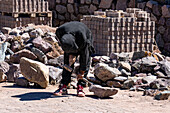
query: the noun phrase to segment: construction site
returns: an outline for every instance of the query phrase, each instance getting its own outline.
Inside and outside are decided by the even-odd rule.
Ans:
[[[23,112],[30,113],[34,112],[51,113],[107,113],[141,113],[145,112],[154,113],[170,113],[170,21],[170,0],[0,0],[0,95],[1,113],[16,113]],[[89,54],[85,48],[76,53],[76,60],[70,66],[70,57],[72,54],[65,50],[62,39],[65,35],[60,39],[59,34],[65,33],[63,26],[73,22],[77,22],[86,26],[89,31],[83,35],[82,27],[78,26],[70,26],[72,31],[80,27],[80,33],[76,30],[75,34],[70,31],[66,35],[73,37],[79,48],[83,47],[77,43],[83,43],[82,37],[92,38],[92,40],[88,39],[86,46],[90,44],[94,47],[95,52],[91,52],[91,46],[88,46]],[[66,79],[64,78],[67,71],[70,72],[70,82],[64,87],[67,91],[66,95],[62,92],[61,87]],[[80,89],[79,82],[79,75],[85,84],[81,84],[84,95],[83,97],[78,95]],[[82,67],[87,67],[87,75],[85,75],[86,71],[81,71]],[[59,96],[54,94],[58,91],[64,94]],[[68,65],[66,64],[67,54],[69,61]],[[90,60],[84,59],[88,54]],[[58,34],[59,28],[64,30]],[[87,63],[81,63],[85,60]],[[79,39],[76,39],[77,35]],[[86,66],[81,66],[85,64]]]

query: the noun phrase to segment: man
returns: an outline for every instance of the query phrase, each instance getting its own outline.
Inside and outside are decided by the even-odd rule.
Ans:
[[[74,63],[78,55],[80,55],[79,59],[80,63],[80,66],[79,73],[77,76],[78,83],[77,84],[77,96],[82,97],[86,96],[85,95],[85,93],[83,91],[83,84],[85,84],[85,83],[82,79],[82,78],[87,76],[89,70],[90,64],[91,54],[94,53],[93,41],[92,34],[88,27],[84,24],[80,22],[74,21],[73,22],[69,22],[62,25],[56,30],[56,35],[58,38],[62,48],[64,51],[64,64],[65,64],[69,65],[73,70],[74,68]],[[67,94],[67,86],[71,81],[71,75],[72,73],[65,69],[63,69],[61,84],[60,83],[59,89],[54,92],[54,95],[60,96],[66,94]]]

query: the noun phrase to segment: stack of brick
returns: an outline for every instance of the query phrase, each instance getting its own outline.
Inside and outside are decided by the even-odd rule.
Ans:
[[[108,55],[113,52],[119,53],[122,52],[131,52],[136,51],[147,50],[152,51],[153,49],[154,38],[155,30],[155,23],[154,21],[150,21],[150,15],[145,11],[140,10],[142,9],[131,8],[127,8],[126,12],[113,10],[101,11],[96,11],[95,10],[94,15],[84,15],[82,20],[81,21],[87,25],[91,30],[93,34],[94,40],[94,44],[97,54]]]
[[[2,27],[10,27],[12,28],[22,26],[31,23],[39,24],[50,25],[51,27],[52,21],[52,12],[48,10],[48,1],[46,0],[0,0],[0,29],[2,29]]]

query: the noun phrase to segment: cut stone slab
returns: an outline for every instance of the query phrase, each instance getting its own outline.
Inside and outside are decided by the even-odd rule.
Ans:
[[[114,88],[104,87],[99,86],[101,85],[93,85],[89,87],[89,91],[92,92],[94,92],[94,96],[95,95],[101,98],[105,98],[116,94],[118,93],[118,90]]]
[[[103,81],[105,82],[106,81],[110,79],[112,79],[119,75],[121,75],[121,72],[116,68],[109,67],[108,65],[103,63],[100,63],[96,65],[95,68],[94,73],[97,77],[98,78]]]
[[[31,82],[33,82],[39,84],[42,88],[46,88],[48,86],[49,80],[49,68],[47,66],[40,62],[36,61],[34,61],[30,59],[23,57],[22,57],[20,61],[20,66],[22,75],[28,80]]]

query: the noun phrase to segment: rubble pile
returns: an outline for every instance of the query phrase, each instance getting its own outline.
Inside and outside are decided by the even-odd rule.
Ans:
[[[54,29],[41,26],[36,26],[30,23],[28,26],[11,29],[9,28],[3,28],[8,31],[8,34],[0,33],[0,82],[8,81],[9,82],[14,82],[18,85],[25,87],[39,86],[45,89],[49,84],[56,84],[60,82],[62,77],[62,66],[64,61],[63,52],[57,41],[55,37]],[[108,87],[113,88],[127,89],[131,91],[144,91],[143,95],[147,95],[154,96],[156,99],[161,100],[168,99],[170,92],[170,57],[165,56],[157,52],[141,51],[137,52],[133,52],[111,53],[110,56],[96,56],[92,57],[92,61],[89,73],[88,72],[87,78],[89,81],[100,86],[104,86],[102,91],[108,90]],[[70,86],[76,88],[76,72],[79,66],[78,60],[75,64],[75,69],[72,75],[72,80]],[[99,94],[100,93],[96,91],[92,91]],[[103,96],[108,94],[102,94]]]
[[[154,52],[152,53],[148,51],[141,51],[139,52],[119,53],[112,53],[109,57],[107,56],[97,56],[93,57],[92,63],[94,67],[94,71],[90,72],[94,74],[88,74],[88,80],[94,83],[99,84],[105,86],[123,89],[127,89],[131,91],[144,91],[143,95],[146,95],[155,96],[155,99],[162,100],[167,99],[170,94],[170,57],[166,57],[162,55],[159,53]]]
[[[57,62],[60,62],[59,58],[56,57],[61,56],[59,57],[63,56],[63,51],[59,45],[58,42],[55,37],[56,37],[55,32],[54,34],[55,29],[47,26],[36,26],[32,24],[28,24],[27,26],[23,27],[18,27],[13,29],[5,27],[4,29],[9,34],[4,34],[0,31],[0,82],[7,81],[11,82],[15,82],[20,85],[23,86],[28,86],[32,83],[36,83],[37,84],[43,88],[47,88],[49,81],[49,75],[51,76],[50,81],[54,80],[52,79],[57,79],[61,80],[61,74],[62,72],[60,68],[58,67]]]

